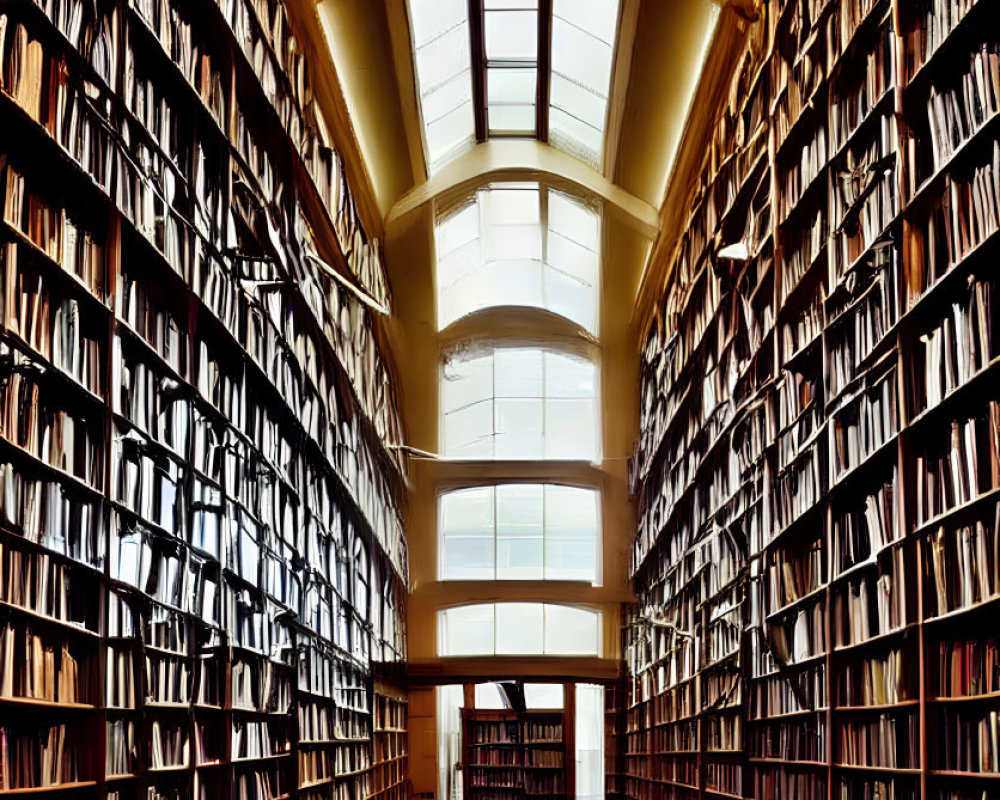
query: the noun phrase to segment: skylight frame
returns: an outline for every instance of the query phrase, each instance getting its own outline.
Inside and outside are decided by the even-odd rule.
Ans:
[[[421,109],[423,143],[429,171],[434,172],[447,161],[466,151],[474,144],[493,139],[533,139],[550,144],[598,171],[603,170],[622,0],[585,0],[581,8],[590,7],[596,13],[588,17],[588,12],[556,15],[559,4],[568,0],[464,0],[467,9],[466,26],[469,36],[470,75],[474,132],[472,138],[465,137],[446,153],[431,152],[429,121],[424,118],[426,91],[420,89],[420,74],[417,75],[419,105]],[[600,87],[588,87],[586,75],[571,74],[565,67],[556,76],[553,60],[553,33],[556,25],[571,25],[577,33],[609,48],[603,64]],[[535,31],[537,52],[533,59],[523,55],[490,58],[488,52],[489,14],[534,13],[538,25]],[[526,124],[528,117],[522,116],[508,126],[491,124],[491,107],[498,117],[503,110],[514,116],[531,107],[527,102],[496,102],[491,106],[489,79],[503,70],[533,70],[535,80],[533,129]],[[553,85],[557,77],[562,100],[553,104]],[[552,136],[552,114],[562,121],[556,136]],[[589,19],[601,20],[600,31],[580,22]],[[408,0],[411,8],[418,3],[431,3],[435,0]],[[413,39],[414,55],[420,49]],[[599,115],[600,125],[595,124]]]

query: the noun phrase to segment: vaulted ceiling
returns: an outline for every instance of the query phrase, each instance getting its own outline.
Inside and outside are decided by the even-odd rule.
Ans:
[[[415,50],[446,28],[467,15],[466,8],[480,9],[488,28],[472,32],[470,85],[454,82],[457,89],[473,98],[468,125],[480,124],[479,139],[490,137],[487,143],[464,149],[466,167],[452,167],[452,176],[437,185],[474,177],[476,170],[516,166],[558,173],[572,171],[563,177],[605,187],[602,194],[623,193],[655,210],[660,206],[720,7],[714,0],[621,0],[614,36],[607,36],[607,21],[596,11],[592,19],[558,7],[558,0],[334,0],[303,0],[301,17],[312,38],[316,57],[337,77],[330,89],[347,109],[364,172],[383,222],[408,194],[431,195],[426,185],[450,159],[441,155],[450,139],[427,141]],[[575,53],[588,40],[592,46],[591,61],[601,58],[599,38],[613,38],[609,51],[610,83],[599,156],[567,146],[566,108],[595,123],[600,90],[575,100],[567,84],[601,83],[603,67],[585,75],[572,73],[588,67]],[[542,98],[545,108],[495,110],[495,124],[490,122],[490,82],[481,74],[485,88],[477,81],[476,72],[510,69],[510,74],[493,77],[494,88],[504,78],[510,92],[528,91],[510,79],[534,74],[535,98]],[[538,47],[536,34],[521,37],[537,50],[521,52],[511,41],[513,27],[539,24],[548,14],[553,48]],[[519,124],[524,139],[497,139],[497,133],[508,133]],[[578,155],[582,168],[548,151]],[[589,129],[577,136],[595,147],[596,131]],[[568,34],[582,31],[588,34],[574,45]],[[428,7],[440,12],[438,17],[424,13]],[[552,90],[540,93],[539,84],[548,84]],[[477,57],[476,41],[484,46]],[[528,141],[547,138],[551,143]]]

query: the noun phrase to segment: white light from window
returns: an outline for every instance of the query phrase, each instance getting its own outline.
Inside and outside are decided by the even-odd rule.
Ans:
[[[599,612],[584,608],[546,603],[497,603],[459,606],[438,611],[438,655],[443,657],[501,655],[601,656],[601,618]]]
[[[550,89],[549,139],[552,144],[598,169],[601,165],[618,13],[618,0],[555,0],[553,8],[552,41],[552,75]]]
[[[597,333],[598,288],[600,277],[600,213],[576,197],[534,184],[492,184],[440,217],[436,225],[438,321],[441,329],[469,313],[485,308],[505,305],[543,308],[572,320],[591,333]]]
[[[600,540],[599,529],[598,492],[590,489],[552,484],[523,483],[486,486],[455,490],[442,494],[439,501],[440,559],[441,580],[563,580],[597,582]]]
[[[471,61],[467,3],[463,0],[409,0],[416,78],[423,122],[429,169],[433,171],[444,162],[473,144],[475,140],[475,128],[472,98]]]
[[[452,358],[444,365],[441,388],[442,430],[442,451],[448,458],[516,460],[556,459],[595,461],[598,455],[597,371],[594,363],[580,357],[533,348],[497,348],[484,354]]]

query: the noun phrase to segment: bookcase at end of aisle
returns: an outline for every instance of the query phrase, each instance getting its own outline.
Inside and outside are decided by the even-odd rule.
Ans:
[[[11,0],[0,7],[0,270],[4,288],[0,337],[0,794],[126,800],[330,798],[364,800],[387,789],[380,763],[399,748],[379,726],[405,727],[405,714],[387,708],[374,692],[373,665],[405,660],[406,545],[399,510],[404,465],[386,444],[401,441],[389,366],[380,351],[373,308],[389,305],[378,245],[363,232],[340,162],[317,115],[299,46],[278,0],[95,0]]]
[[[669,279],[644,341],[640,432],[631,473],[640,513],[632,567],[638,598],[626,628],[625,795],[635,799],[712,797],[980,800],[1000,796],[1000,642],[987,623],[1000,604],[1000,327],[994,313],[1000,240],[1000,8],[987,0],[792,0],[760,3],[701,170],[686,202],[684,232],[670,257]]]

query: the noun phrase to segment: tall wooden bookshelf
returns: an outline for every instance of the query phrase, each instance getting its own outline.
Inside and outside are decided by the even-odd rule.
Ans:
[[[469,800],[521,800],[534,797],[564,798],[573,796],[573,781],[572,766],[575,762],[571,731],[572,714],[561,710],[503,710],[464,708],[462,712],[463,760],[463,793]],[[571,696],[573,691],[567,685],[567,694]]]
[[[0,751],[0,795],[127,800],[333,798],[351,800],[408,793],[376,772],[406,716],[377,695],[372,666],[405,660],[406,544],[399,515],[406,468],[392,444],[402,441],[389,361],[379,346],[379,319],[390,303],[378,243],[363,231],[341,163],[317,111],[302,53],[281,0],[9,0],[0,6],[0,274],[5,284],[0,349]]]
[[[1000,223],[1000,7],[988,0],[792,0],[757,3],[758,20],[746,24],[744,49],[705,155],[644,341],[640,429],[631,476],[641,515],[634,546],[633,575],[639,600],[627,619],[623,790],[628,798],[870,798],[968,800],[1000,796],[1000,765],[996,735],[999,645],[988,622],[1000,599],[1000,427],[997,361],[1000,330],[993,312]]]

